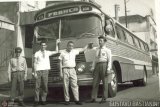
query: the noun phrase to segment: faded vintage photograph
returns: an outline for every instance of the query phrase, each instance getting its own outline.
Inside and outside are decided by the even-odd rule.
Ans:
[[[48,1],[44,0],[38,1],[25,1],[22,0],[18,1],[0,1],[0,107],[67,107],[65,106],[78,107],[80,106],[87,107],[160,107],[159,74],[158,53],[157,26],[155,0],[54,0]]]

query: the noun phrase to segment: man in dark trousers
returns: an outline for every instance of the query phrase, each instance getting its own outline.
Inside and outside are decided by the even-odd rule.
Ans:
[[[107,76],[107,72],[111,70],[111,60],[112,62],[111,55],[112,57],[111,52],[111,50],[107,48],[106,47],[106,37],[100,36],[99,38],[98,36],[99,42],[99,46],[100,47],[96,48],[96,55],[94,60],[93,63],[91,70],[92,72],[93,70],[93,82],[92,97],[91,95],[92,99],[91,102],[96,102],[97,94],[99,85],[101,80],[102,80],[103,86],[103,92],[102,101],[101,99],[100,103],[105,103],[106,101],[107,96],[108,98],[108,85]]]
[[[25,58],[21,56],[20,55],[22,51],[23,50],[19,47],[16,47],[15,50],[15,57],[10,59],[8,69],[8,74],[9,82],[11,82],[11,93],[10,98],[11,96],[11,101],[14,102],[16,95],[16,91],[18,91],[19,99],[19,104],[20,106],[24,106],[23,100],[24,92],[24,80],[27,80],[27,66]]]

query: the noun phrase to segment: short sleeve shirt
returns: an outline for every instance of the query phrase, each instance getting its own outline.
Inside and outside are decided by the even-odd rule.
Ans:
[[[50,62],[49,55],[50,57],[53,53],[54,52],[45,50],[43,55],[43,52],[40,50],[36,52],[34,56],[36,59],[36,63],[35,61],[36,68],[35,66],[36,71],[43,70],[50,70]]]
[[[11,72],[18,71],[27,71],[27,66],[25,58],[21,57],[17,58],[12,58],[10,61]]]
[[[79,53],[79,51],[77,50],[71,50],[71,52],[67,52],[65,49],[64,51],[62,51],[60,56],[60,60],[62,60],[62,66],[65,67],[75,67],[76,66],[76,62],[75,61],[76,55],[80,54]]]

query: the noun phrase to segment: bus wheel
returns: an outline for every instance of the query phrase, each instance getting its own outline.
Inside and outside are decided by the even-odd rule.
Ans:
[[[144,72],[143,70],[144,73],[142,81],[141,79],[141,84],[142,86],[146,86],[147,82],[147,72],[144,66]]]
[[[108,84],[108,89],[110,98],[111,97],[115,97],[117,92],[118,82],[116,69],[114,65],[113,66],[113,72],[114,73],[110,74],[111,78],[111,80]]]
[[[140,80],[134,80],[133,83],[134,86],[139,86],[140,84]]]
[[[147,82],[147,75],[145,67],[144,66],[143,74],[144,72],[143,79],[138,80],[134,80],[133,83],[134,86],[146,86]]]

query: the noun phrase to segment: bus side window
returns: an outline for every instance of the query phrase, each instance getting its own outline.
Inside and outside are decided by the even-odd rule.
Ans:
[[[147,52],[149,52],[149,48],[147,44],[144,44],[145,50]]]
[[[135,46],[139,48],[140,48],[139,42],[137,38],[135,36]]]
[[[134,45],[133,37],[126,31],[125,32],[125,33],[127,40],[129,44]]]
[[[117,26],[116,27],[117,35],[118,39],[124,42],[128,41],[127,40],[126,36],[122,28],[121,28]]]
[[[142,41],[140,41],[141,47],[144,52],[145,50],[145,49],[144,45]]]
[[[105,32],[108,36],[115,37],[115,33],[113,28],[113,24],[110,19],[106,20],[105,21]]]
[[[121,36],[122,34],[121,30],[117,25],[116,27],[117,37],[120,41],[121,40]]]

